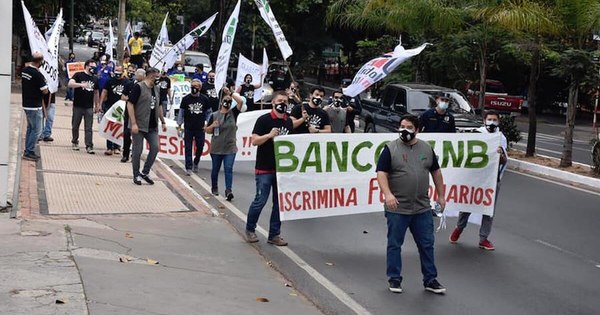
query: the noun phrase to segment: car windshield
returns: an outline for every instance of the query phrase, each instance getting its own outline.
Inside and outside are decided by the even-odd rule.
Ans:
[[[409,102],[411,105],[411,112],[416,115],[419,115],[423,112],[427,110],[436,106],[435,99],[435,95],[441,91],[411,91],[409,94]],[[466,113],[464,112],[471,113],[472,109],[465,97],[460,92],[454,91],[447,91],[443,93],[449,97],[450,101],[449,107],[451,111],[455,112]]]
[[[202,64],[207,66],[211,64],[210,60],[207,56],[201,55],[186,55],[185,58],[185,65],[187,66],[191,66],[195,67],[198,64]]]

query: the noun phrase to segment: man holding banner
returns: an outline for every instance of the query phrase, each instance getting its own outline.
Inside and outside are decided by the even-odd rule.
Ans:
[[[402,269],[401,249],[407,228],[411,231],[419,252],[425,290],[438,294],[443,294],[446,290],[437,280],[437,271],[434,260],[434,235],[433,218],[429,195],[429,175],[431,174],[438,196],[437,201],[442,212],[446,204],[444,196],[444,181],[436,155],[431,146],[426,142],[416,138],[419,126],[419,119],[412,115],[405,115],[401,119],[398,139],[387,144],[381,154],[377,166],[377,180],[381,190],[385,197],[384,209],[388,227],[387,240],[387,272],[390,292],[401,293]]]

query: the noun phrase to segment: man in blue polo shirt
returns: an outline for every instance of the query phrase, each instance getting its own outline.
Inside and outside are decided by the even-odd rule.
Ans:
[[[436,107],[429,109],[420,116],[420,126],[421,124],[420,132],[429,133],[455,133],[456,131],[455,120],[452,114],[448,112],[449,103],[450,105],[449,98],[444,94],[441,93],[436,95]]]

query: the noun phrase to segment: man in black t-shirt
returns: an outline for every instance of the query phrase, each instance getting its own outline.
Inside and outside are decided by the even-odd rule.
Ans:
[[[133,87],[136,83],[144,80],[145,76],[145,70],[141,69],[135,70],[135,65],[128,65],[128,79],[123,92],[121,99],[127,102],[129,98],[129,95]],[[126,106],[123,117],[124,132],[123,133],[123,152],[121,162],[126,163],[129,159],[130,154],[131,150],[131,141],[132,143],[131,132],[129,126],[129,114]]]
[[[171,88],[171,80],[167,75],[165,71],[162,71],[160,76],[157,80],[156,84],[160,87],[160,102],[162,106],[163,110],[163,116],[166,117],[169,110],[169,106],[168,105],[173,103],[173,96]]]
[[[42,100],[43,96],[48,93],[48,87],[44,77],[38,69],[43,62],[43,55],[39,52],[34,52],[32,62],[23,69],[21,74],[22,80],[22,105],[26,115],[27,125],[25,148],[23,156],[24,159],[35,161],[40,158],[35,152],[37,141],[42,131],[43,115]]]
[[[192,172],[197,172],[200,159],[203,151],[205,139],[205,125],[212,113],[212,108],[210,107],[208,98],[204,95],[200,93],[202,86],[200,79],[194,79],[191,84],[191,93],[183,97],[178,114],[177,122],[180,129],[182,124],[184,125],[184,137],[185,159],[186,174],[190,176]],[[195,141],[195,157],[192,164],[192,148]]]
[[[219,110],[219,96],[214,84],[215,82],[215,73],[212,69],[208,74],[208,79],[206,84],[202,84],[202,88],[201,93],[207,96],[209,101],[209,104],[213,112],[215,112]]]
[[[118,101],[122,98],[125,87],[128,83],[128,79],[123,76],[123,66],[116,66],[114,72],[115,76],[109,79],[105,85],[102,91],[101,98],[101,102],[103,105],[102,111],[105,113]],[[104,155],[120,154],[120,148],[117,144],[107,140],[107,150]]]
[[[257,192],[248,212],[246,228],[246,241],[250,243],[259,242],[255,232],[256,227],[261,211],[266,204],[271,190],[273,194],[273,205],[270,220],[268,243],[278,246],[286,246],[287,244],[280,235],[280,231],[281,223],[279,215],[279,206],[276,176],[276,167],[274,147],[274,137],[289,134],[292,129],[292,122],[286,115],[288,103],[288,97],[285,91],[275,91],[273,95],[271,112],[259,117],[256,122],[252,134],[252,144],[258,146],[256,160],[255,172]]]
[[[329,116],[321,107],[325,93],[324,88],[320,87],[312,87],[310,98],[308,104],[303,104],[297,105],[292,109],[291,116],[294,128],[293,133],[295,134],[310,133],[331,133],[331,126]]]
[[[128,97],[127,109],[129,116],[131,133],[133,138],[132,155],[133,181],[135,185],[141,185],[143,180],[152,186],[154,182],[149,176],[150,171],[155,161],[159,149],[158,126],[158,121],[160,119],[163,133],[167,131],[166,125],[159,99],[159,89],[155,84],[155,80],[159,75],[160,71],[155,68],[147,68],[145,80],[134,85]],[[144,146],[144,140],[146,140],[149,150],[143,169],[140,173],[140,162],[141,156]]]
[[[86,153],[91,154],[95,154],[93,148],[93,114],[100,112],[98,79],[95,75],[96,67],[96,62],[93,60],[87,60],[84,65],[85,69],[84,72],[78,72],[68,81],[68,87],[74,89],[73,115],[72,118],[72,149],[79,152],[79,130],[82,118],[84,119]]]

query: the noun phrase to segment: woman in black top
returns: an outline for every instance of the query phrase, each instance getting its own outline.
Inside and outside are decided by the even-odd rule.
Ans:
[[[246,74],[244,77],[244,81],[242,85],[237,88],[236,91],[238,93],[242,96],[246,98],[247,105],[248,111],[256,110],[254,103],[254,98],[255,90],[261,88],[260,82],[262,81],[262,76],[258,84],[252,84],[253,78],[251,74]]]

